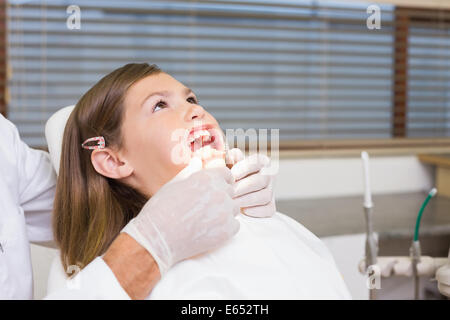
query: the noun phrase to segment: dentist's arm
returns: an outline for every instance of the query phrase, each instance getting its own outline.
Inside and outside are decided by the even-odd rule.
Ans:
[[[50,279],[48,286],[50,293],[44,298],[50,300],[76,300],[80,299],[85,300],[117,300],[142,299],[146,297],[160,279],[160,275],[158,267],[155,261],[151,255],[131,237],[125,234],[120,234],[113,242],[103,257],[97,257],[82,270],[77,273],[72,279],[68,280],[66,274],[59,263],[53,265],[50,272],[54,273]],[[78,272],[75,268],[72,272]]]
[[[157,264],[150,253],[130,236],[125,233],[121,233],[115,240],[103,257],[104,261],[112,271],[122,287],[132,299],[145,299],[160,279],[161,275]]]
[[[137,241],[149,254],[145,254],[142,249],[136,248],[130,254],[143,263],[142,268],[134,266],[133,272],[129,272],[125,266],[110,262],[106,254],[104,259],[108,263],[126,291],[132,298],[141,299],[146,297],[159,279],[175,264],[180,261],[210,250],[222,244],[239,231],[239,223],[234,217],[240,212],[237,203],[232,199],[234,192],[231,185],[234,181],[230,170],[226,167],[200,170],[203,162],[195,157],[189,165],[170,182],[162,187],[148,202],[137,217],[130,221],[121,234],[122,237],[128,236],[130,242]],[[116,254],[121,255],[120,243]],[[121,241],[127,241],[126,237]]]
[[[188,166],[183,170],[171,181],[162,187],[146,204],[139,215],[129,222],[123,231],[132,237],[150,253],[158,265],[159,270],[162,276],[176,263],[185,259],[210,250],[222,244],[239,231],[239,222],[234,218],[239,212],[239,207],[233,198],[234,190],[232,186],[234,179],[229,169],[225,167],[206,169],[202,169],[202,161],[195,157]]]
[[[56,175],[53,170],[49,154],[43,151],[32,149],[21,140],[18,130],[14,124],[0,114],[0,125],[1,147],[2,159],[4,155],[6,163],[11,164],[11,169],[15,165],[14,171],[9,168],[11,176],[0,177],[6,180],[10,188],[11,194],[16,193],[14,196],[23,212],[19,214],[23,215],[28,239],[30,242],[42,245],[54,246],[51,224],[51,215],[56,185]]]

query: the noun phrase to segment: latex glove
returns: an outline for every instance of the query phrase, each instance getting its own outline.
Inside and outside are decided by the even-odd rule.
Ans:
[[[240,226],[235,216],[240,212],[237,204],[232,198],[234,191],[231,185],[234,181],[231,172],[227,167],[207,169],[202,169],[202,161],[197,158],[193,158],[188,166],[169,182],[160,189],[145,205],[139,214],[127,224],[122,231],[130,235],[151,254],[157,263],[162,277],[176,262],[186,259],[215,248],[222,244],[238,232]]]
[[[264,169],[270,165],[270,160],[267,156],[260,154],[255,154],[246,158],[240,149],[234,148],[229,151],[227,155],[227,162],[233,165],[231,171],[235,180],[234,189],[234,197],[244,214],[254,217],[271,217],[276,212],[276,208],[273,193],[273,184],[274,176],[267,173]]]

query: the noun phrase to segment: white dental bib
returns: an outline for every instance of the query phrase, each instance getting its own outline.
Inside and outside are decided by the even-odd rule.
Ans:
[[[280,213],[276,213],[273,218],[253,218],[240,214],[238,218],[240,222],[240,229],[237,235],[223,246],[210,252],[179,263],[170,269],[149,295],[149,299],[350,299],[351,297],[330,253],[321,240],[296,221]]]
[[[330,253],[321,240],[296,221],[280,213],[276,213],[272,218],[253,218],[240,214],[238,218],[240,222],[240,230],[232,239],[218,249],[181,262],[172,267],[152,291],[148,299],[350,299],[351,297]],[[50,293],[66,285],[66,278],[59,259],[54,261],[50,272],[48,289]]]

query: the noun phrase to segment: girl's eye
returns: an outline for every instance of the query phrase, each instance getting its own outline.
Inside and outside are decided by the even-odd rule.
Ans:
[[[198,104],[198,100],[194,97],[190,97],[186,100],[194,104]]]
[[[165,102],[161,100],[159,101],[155,104],[155,106],[153,110],[153,112],[156,112],[166,107],[167,106]]]

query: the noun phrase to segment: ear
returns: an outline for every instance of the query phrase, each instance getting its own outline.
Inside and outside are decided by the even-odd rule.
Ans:
[[[122,179],[128,177],[133,173],[134,169],[127,161],[120,160],[117,156],[112,150],[107,148],[103,149],[93,150],[91,156],[91,161],[94,168],[97,172],[103,176],[115,179]]]

